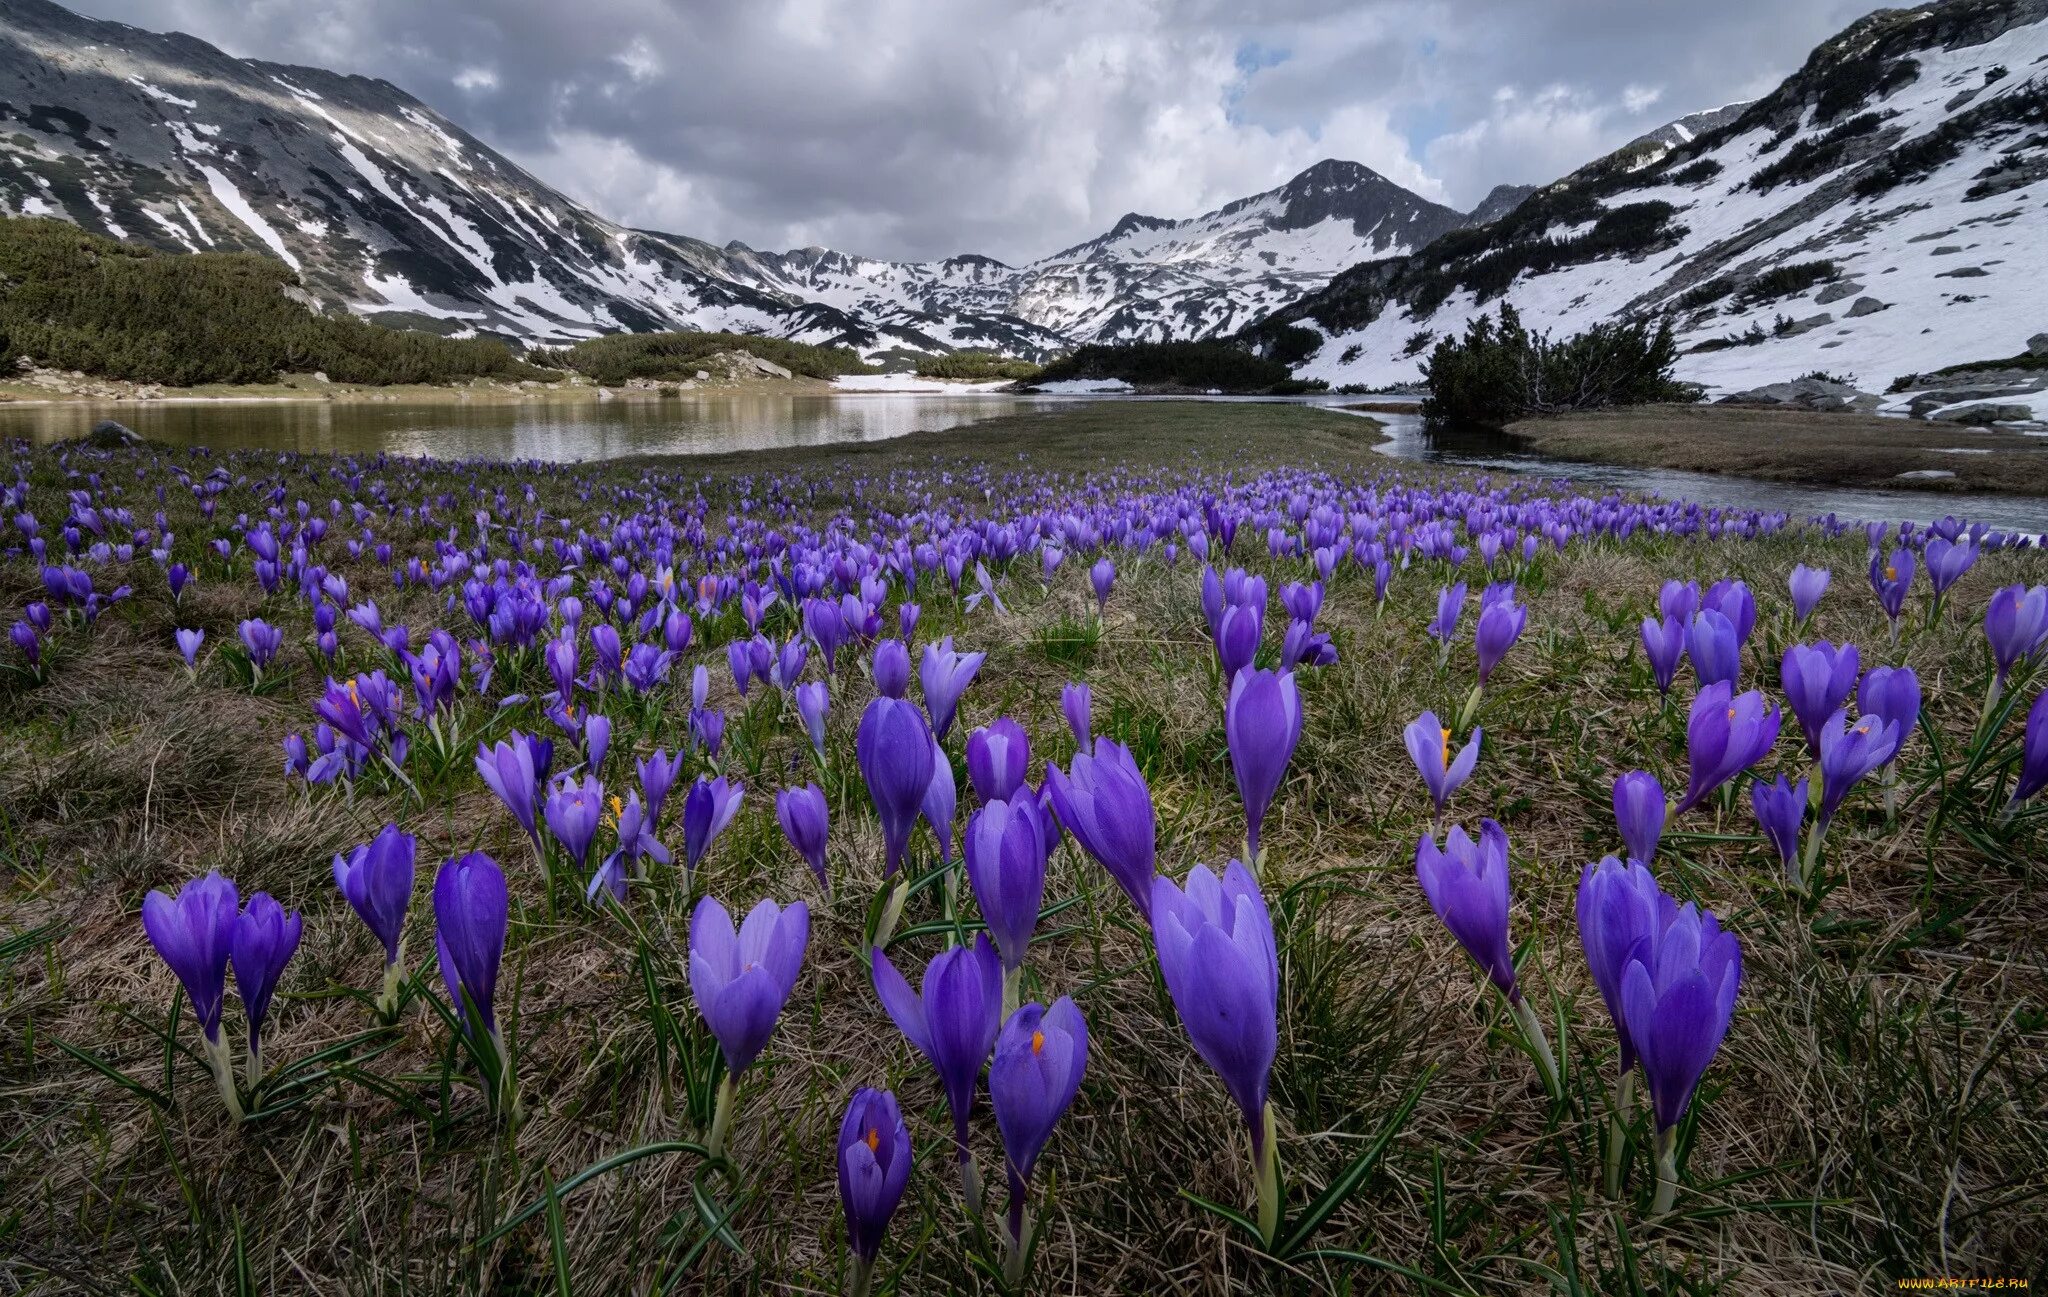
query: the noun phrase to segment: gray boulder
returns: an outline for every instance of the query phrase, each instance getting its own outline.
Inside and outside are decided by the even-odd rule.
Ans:
[[[1874,413],[1883,401],[1878,395],[1862,392],[1850,385],[1809,377],[1766,385],[1721,397],[1715,404],[1761,406],[1824,412],[1850,411],[1860,413]]]
[[[1934,421],[1948,422],[1978,426],[1987,426],[1994,423],[2031,421],[2034,417],[2030,406],[2001,404],[1986,402],[1943,411],[1932,416]]]
[[[1846,318],[1859,318],[1888,309],[1888,304],[1870,296],[1861,296],[1845,311]]]
[[[97,422],[84,439],[91,446],[102,449],[119,449],[141,444],[142,438],[120,422],[108,419]]]

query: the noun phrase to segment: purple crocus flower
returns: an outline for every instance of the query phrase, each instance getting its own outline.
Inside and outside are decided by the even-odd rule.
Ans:
[[[1250,669],[1240,672],[1232,682],[1225,711],[1225,731],[1232,765],[1246,814],[1247,854],[1255,871],[1259,867],[1261,826],[1302,733],[1303,715],[1297,687],[1292,673]]]
[[[1053,1129],[1076,1095],[1086,1067],[1088,1036],[1085,1020],[1070,998],[1061,997],[1048,1008],[1033,1001],[1012,1012],[997,1038],[989,1080],[991,1101],[1005,1150],[1009,1189],[1008,1225],[1012,1276],[1021,1281],[1023,1257],[1028,1254],[1025,1205],[1031,1173]]]
[[[1692,618],[1701,606],[1701,593],[1698,582],[1680,580],[1666,580],[1659,589],[1659,612],[1664,620],[1677,622],[1681,625],[1689,624]]]
[[[476,764],[480,777],[512,814],[537,851],[541,848],[538,821],[541,791],[552,756],[552,742],[538,740],[516,730],[507,739],[487,748],[479,744]]]
[[[1893,550],[1888,560],[1875,553],[1871,557],[1869,573],[1870,582],[1884,611],[1892,623],[1895,637],[1905,600],[1913,579],[1916,565],[1912,551],[1900,548]]]
[[[1070,682],[1062,686],[1061,702],[1063,714],[1074,738],[1077,751],[1085,751],[1092,745],[1091,718],[1091,690],[1085,683]]]
[[[856,732],[856,756],[882,826],[886,852],[885,876],[893,876],[901,862],[933,776],[934,739],[921,711],[908,701],[880,697],[869,703]]]
[[[814,783],[779,791],[776,798],[777,817],[786,839],[811,868],[822,889],[830,890],[826,857],[829,828],[828,804],[822,789]]]
[[[1984,631],[1990,646],[1996,668],[1994,687],[2001,689],[2016,666],[2035,657],[2048,645],[2048,586],[2025,587],[2016,584],[1999,589],[1991,596],[1984,618]]]
[[[1741,951],[1733,934],[1722,930],[1715,916],[1688,903],[1660,923],[1658,933],[1635,945],[1621,983],[1623,1012],[1655,1113],[1658,1186],[1651,1213],[1668,1211],[1676,1192],[1676,1127],[1688,1108],[1697,1085],[1728,1031],[1741,978]]]
[[[275,658],[282,646],[283,634],[281,630],[260,619],[248,619],[238,624],[238,635],[252,665],[259,671],[268,667]]]
[[[913,1159],[909,1134],[896,1099],[886,1090],[863,1087],[855,1091],[841,1124],[837,1142],[838,1185],[850,1248],[863,1272],[871,1272],[885,1233],[907,1185]],[[856,1291],[866,1286],[856,1281]]]
[[[1786,650],[1781,663],[1781,680],[1785,697],[1806,736],[1809,754],[1818,755],[1820,730],[1829,716],[1852,695],[1860,673],[1860,654],[1853,643],[1837,647],[1826,640],[1810,645],[1793,645]]]
[[[1804,624],[1811,617],[1831,582],[1831,571],[1826,568],[1813,568],[1800,563],[1793,569],[1788,579],[1788,583],[1796,623]]]
[[[1706,609],[1695,615],[1687,629],[1685,638],[1686,650],[1702,686],[1720,683],[1733,685],[1739,676],[1741,643],[1734,625],[1724,614],[1712,609]]]
[[[954,651],[952,637],[947,635],[937,643],[927,645],[923,654],[919,674],[935,737],[942,742],[951,725],[960,700],[985,659],[985,652],[959,653]]]
[[[1922,704],[1922,695],[1916,672],[1906,667],[1876,666],[1865,672],[1856,690],[1857,707],[1860,715],[1877,717],[1886,723],[1897,727],[1901,746],[1917,725]]]
[[[784,908],[765,898],[750,911],[736,932],[729,913],[716,899],[706,895],[694,908],[689,931],[689,977],[692,993],[712,1035],[718,1040],[731,1079],[746,1071],[765,1046],[796,983],[807,946],[809,923],[808,906],[800,900]]]
[[[2048,692],[2037,697],[2030,709],[2024,726],[2020,767],[2008,805],[2007,814],[2048,786]]]
[[[957,791],[952,764],[944,750],[934,738],[932,776],[920,804],[920,812],[935,835],[942,864],[950,865],[952,861],[952,825],[957,809]]]
[[[636,760],[636,768],[645,802],[647,821],[650,827],[658,823],[673,784],[681,772],[682,762],[664,749],[657,749],[648,756]]]
[[[1735,632],[1738,645],[1747,643],[1753,630],[1757,615],[1756,600],[1744,581],[1728,578],[1714,583],[1701,598],[1701,609],[1714,611],[1726,617]]]
[[[1692,704],[1688,718],[1687,737],[1690,766],[1688,789],[1673,811],[1681,815],[1763,757],[1778,740],[1782,714],[1756,690],[1734,697],[1728,683],[1716,683],[1702,688]]]
[[[1253,1143],[1255,1165],[1263,1161],[1270,1070],[1277,1050],[1278,955],[1269,912],[1252,873],[1233,859],[1220,880],[1206,865],[1196,864],[1182,888],[1163,875],[1153,879],[1153,926],[1158,962],[1178,1014],[1198,1054],[1217,1072],[1244,1118]]]
[[[604,808],[604,791],[599,781],[593,776],[586,776],[580,780],[565,774],[552,788],[545,801],[544,814],[549,831],[564,850],[579,876],[588,866],[588,857],[602,819]]]
[[[1669,617],[1663,619],[1645,618],[1641,624],[1641,638],[1654,679],[1660,694],[1668,694],[1686,650],[1686,623]]]
[[[973,945],[949,948],[929,961],[917,994],[879,948],[870,952],[872,982],[884,1010],[910,1043],[931,1062],[945,1091],[954,1124],[956,1156],[964,1171],[972,1161],[968,1141],[969,1125],[979,1074],[996,1040],[1001,1019],[1002,966],[986,934],[977,934]],[[969,1171],[968,1193],[974,1195],[974,1182]]]
[[[1668,808],[1666,795],[1658,780],[1648,772],[1633,771],[1616,778],[1612,792],[1612,804],[1618,827],[1629,859],[1648,865],[1653,862],[1666,820]]]
[[[1105,607],[1112,590],[1116,574],[1115,566],[1109,557],[1105,556],[1097,559],[1090,569],[1090,581],[1098,606],[1098,616]]]
[[[1460,826],[1452,826],[1441,849],[1432,834],[1425,834],[1418,842],[1415,863],[1417,877],[1431,905],[1450,932],[1512,1005],[1520,1002],[1508,931],[1509,886],[1507,837],[1503,829],[1492,819],[1482,819],[1479,840],[1475,843]]]
[[[963,842],[966,872],[1007,974],[1014,975],[1023,965],[1042,902],[1049,847],[1042,811],[1029,791],[1020,787],[1010,799],[992,798],[969,819]]]
[[[1631,954],[1659,931],[1661,908],[1669,904],[1646,866],[1639,860],[1624,862],[1611,855],[1584,868],[1577,892],[1576,911],[1581,943],[1590,972],[1614,1022],[1620,1049],[1619,1070],[1625,1077],[1635,1063],[1636,1053],[1625,1015],[1621,988]]]
[[[1442,726],[1433,711],[1426,711],[1404,728],[1403,735],[1406,748],[1428,788],[1438,816],[1442,814],[1448,799],[1471,775],[1480,751],[1482,728],[1476,728],[1454,758],[1451,753],[1451,729]]]
[[[826,722],[829,704],[829,688],[823,681],[797,685],[795,692],[796,707],[818,760],[822,763],[825,759]]]
[[[631,791],[622,802],[615,796],[612,800],[616,840],[615,849],[607,855],[586,886],[586,900],[595,900],[601,889],[615,901],[625,901],[630,878],[645,876],[642,859],[652,859],[661,864],[671,863],[671,854],[655,835],[653,816],[643,807],[638,791]]]
[[[1427,626],[1427,633],[1439,641],[1443,652],[1447,655],[1451,642],[1455,639],[1467,593],[1467,583],[1460,582],[1439,590],[1436,616]]]
[[[1527,606],[1513,601],[1511,592],[1507,597],[1483,600],[1475,631],[1479,683],[1483,688],[1494,669],[1523,632],[1528,616]]]
[[[504,875],[494,860],[486,853],[477,852],[444,862],[437,874],[433,894],[439,967],[450,1000],[469,1033],[497,1039],[494,999],[496,983],[509,923],[509,899]]]
[[[298,911],[286,912],[281,904],[264,891],[250,896],[247,906],[237,918],[231,942],[231,961],[247,1019],[249,1055],[248,1072],[252,1082],[263,1075],[261,1060],[261,1032],[274,991],[302,936],[303,922]]]
[[[151,889],[142,905],[142,924],[155,949],[182,984],[203,1034],[210,1046],[221,1047],[220,1027],[228,968],[240,903],[234,883],[215,871],[187,883],[173,896]]]
[[[1028,770],[1029,754],[1028,737],[1022,726],[1008,716],[1001,716],[987,726],[974,730],[968,737],[966,745],[967,766],[971,783],[977,795],[985,802],[1008,799],[1022,786]]]
[[[174,635],[177,647],[189,671],[196,668],[196,658],[205,638],[204,629],[177,629]]]
[[[736,817],[744,792],[743,786],[730,783],[723,777],[711,779],[700,776],[691,785],[686,795],[683,810],[683,825],[686,869],[695,870],[715,840]]]
[[[371,842],[354,848],[346,857],[338,854],[332,859],[332,872],[338,890],[384,948],[387,970],[397,965],[400,959],[403,925],[409,907],[415,877],[416,839],[393,824],[387,824]]]
[[[673,657],[671,652],[656,649],[652,644],[640,643],[635,645],[623,661],[622,674],[627,684],[635,693],[646,694],[666,681]]]
[[[876,645],[873,662],[873,676],[878,695],[901,700],[907,695],[911,666],[908,651],[903,641],[885,638]]]
[[[1089,751],[1077,752],[1066,772],[1048,766],[1047,782],[1058,819],[1088,853],[1106,870],[1149,923],[1156,844],[1155,814],[1146,781],[1128,747],[1107,738],[1098,740]]]
[[[558,702],[565,707],[574,703],[578,666],[578,652],[576,639],[566,632],[549,641],[544,651],[544,663],[555,685]]]
[[[1264,610],[1262,605],[1233,605],[1223,610],[1213,636],[1213,642],[1222,679],[1230,682],[1254,661],[1262,639]]]
[[[1851,725],[1845,709],[1840,709],[1821,728],[1817,746],[1821,779],[1821,793],[1816,815],[1815,835],[1822,835],[1854,785],[1891,760],[1899,745],[1899,727],[1867,715]]]
[[[1979,554],[1977,546],[1967,539],[1953,541],[1940,537],[1933,537],[1926,542],[1923,553],[1930,585],[1938,601],[1974,564]]]
[[[1752,806],[1759,825],[1779,856],[1789,878],[1796,886],[1800,881],[1799,842],[1809,797],[1809,781],[1803,776],[1794,785],[1781,773],[1773,785],[1757,780],[1752,784]]]

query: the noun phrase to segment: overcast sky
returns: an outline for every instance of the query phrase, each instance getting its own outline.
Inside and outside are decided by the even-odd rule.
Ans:
[[[1024,262],[1102,232],[1125,211],[1184,217],[1278,184],[1323,156],[1357,160],[1427,197],[1468,209],[1496,182],[1545,182],[1673,117],[1766,92],[1823,39],[1877,5],[1860,0],[772,0],[63,0],[85,14],[197,35],[234,54],[388,78],[597,212],[636,225],[775,249],[812,244],[900,259],[973,252]]]

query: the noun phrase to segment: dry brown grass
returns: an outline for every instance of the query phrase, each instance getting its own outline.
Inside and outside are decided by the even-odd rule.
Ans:
[[[1840,413],[1819,413],[1722,406],[1650,406],[1525,420],[1509,425],[1507,432],[1539,453],[1565,459],[1724,474],[1824,485],[2035,495],[2048,494],[2048,447],[2040,439],[2009,431]],[[1900,480],[1901,474],[1919,471],[1950,472],[1953,478]]]
[[[1307,730],[1266,831],[1286,968],[1277,1098],[1293,1206],[1312,1198],[1430,1066],[1438,1071],[1376,1176],[1325,1229],[1322,1244],[1411,1268],[1448,1292],[1830,1293],[1876,1291],[1917,1273],[2042,1276],[2048,1146],[2039,819],[2004,828],[1977,810],[1991,790],[1944,790],[1984,679],[1973,613],[1997,585],[2041,574],[2032,555],[1988,555],[1895,658],[1861,574],[1862,543],[1806,533],[1764,542],[1641,540],[1547,555],[1524,589],[1532,619],[1482,708],[1486,752],[1453,814],[1499,818],[1512,837],[1524,984],[1566,1018],[1567,1104],[1553,1111],[1507,1038],[1508,1020],[1423,903],[1410,864],[1429,809],[1397,732],[1422,706],[1451,709],[1471,682],[1469,641],[1441,674],[1422,635],[1438,580],[1422,568],[1400,574],[1383,614],[1355,569],[1339,575],[1324,614],[1343,658],[1303,680]],[[141,562],[135,600],[55,649],[48,683],[0,685],[0,921],[11,934],[56,925],[0,961],[0,1282],[16,1292],[233,1291],[238,1255],[259,1293],[542,1292],[557,1282],[545,1219],[475,1244],[545,1186],[628,1147],[700,1134],[677,1062],[661,1067],[638,960],[644,943],[674,1018],[695,1022],[679,948],[690,897],[671,880],[635,893],[636,923],[571,907],[552,921],[510,819],[466,772],[420,807],[376,793],[308,798],[280,776],[277,741],[308,724],[314,672],[263,698],[236,691],[217,670],[188,685],[168,641],[172,624],[204,624],[218,644],[257,600],[217,581],[176,611]],[[1703,809],[1675,827],[1657,866],[1665,886],[1714,907],[1742,935],[1747,978],[1735,1026],[1701,1093],[1679,1217],[1648,1222],[1641,1164],[1620,1204],[1599,1192],[1600,1095],[1613,1079],[1612,1033],[1578,954],[1571,904],[1580,865],[1614,848],[1607,781],[1637,766],[1682,784],[1682,714],[1659,708],[1633,635],[1664,577],[1745,577],[1764,607],[1744,679],[1773,686],[1785,629],[1784,574],[1801,560],[1837,573],[1812,632],[1920,669],[1946,757],[1917,735],[1907,759],[1908,807],[1891,830],[1861,793],[1835,827],[1829,869],[1843,881],[1807,916],[1784,896],[1743,802],[1725,819]],[[825,903],[773,825],[772,789],[808,775],[802,740],[760,696],[744,722],[715,642],[700,645],[750,771],[746,809],[709,859],[699,886],[731,903],[811,897],[815,918],[804,978],[745,1094],[733,1138],[737,1180],[711,1179],[742,1250],[705,1244],[689,1155],[655,1156],[593,1182],[561,1205],[574,1292],[836,1292],[844,1279],[830,1140],[852,1087],[886,1083],[903,1099],[921,1160],[883,1252],[883,1280],[905,1294],[995,1291],[967,1262],[943,1101],[928,1069],[879,1012],[855,949],[881,846],[857,780],[831,779],[837,899]],[[375,945],[334,894],[326,859],[393,816],[421,835],[422,875],[445,855],[481,844],[508,866],[518,908],[500,1003],[513,1003],[526,1121],[510,1136],[490,1121],[436,1018],[416,1003],[381,1052],[304,1107],[239,1132],[226,1124],[204,1075],[180,1062],[172,1107],[161,1111],[79,1064],[53,1041],[96,1049],[145,1085],[166,1087],[164,1047],[126,1012],[160,1025],[176,989],[135,922],[141,895],[215,867],[304,909],[307,934],[274,1013],[268,1055],[285,1061],[360,1033],[367,1015],[334,988],[373,985]],[[1071,1293],[1413,1292],[1423,1285],[1335,1254],[1275,1267],[1177,1191],[1244,1202],[1244,1138],[1220,1085],[1187,1045],[1128,904],[1069,841],[1053,861],[1047,896],[1084,898],[1040,930],[1029,994],[1075,996],[1095,1039],[1087,1082],[1040,1164],[1051,1198],[1035,1291]],[[1071,752],[1058,711],[1062,681],[1090,681],[1098,726],[1139,750],[1158,805],[1163,870],[1231,855],[1243,833],[1195,596],[1197,566],[1126,565],[1098,644],[1067,646],[1087,604],[1073,559],[1048,598],[1019,564],[1008,620],[926,595],[921,638],[950,629],[990,658],[964,704],[963,727],[1014,714],[1034,736],[1034,773]],[[1395,471],[1363,449],[1367,427],[1299,410],[1126,405],[1118,413],[1035,416],[843,453],[732,457],[679,471],[715,493],[773,472],[830,462],[833,483],[980,456],[1065,473],[1104,465],[1313,463],[1354,478]],[[372,589],[390,619],[433,625],[437,597]],[[408,957],[433,977],[423,876]],[[832,750],[850,754],[857,692],[834,699]],[[1244,534],[1237,552],[1277,583],[1298,574]],[[585,471],[606,487],[679,470],[646,463]],[[18,607],[34,575],[0,568],[0,607]],[[1001,1157],[983,1097],[975,1138],[985,1169]],[[554,507],[574,507],[566,473],[539,479]],[[896,952],[906,969],[938,949],[928,938]],[[1945,794],[1950,826],[1926,840]]]

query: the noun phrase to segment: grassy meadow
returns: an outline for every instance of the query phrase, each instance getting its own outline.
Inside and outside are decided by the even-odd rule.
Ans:
[[[586,906],[580,879],[547,895],[524,836],[475,773],[476,743],[551,726],[531,698],[549,687],[537,654],[504,656],[486,694],[466,677],[447,754],[416,737],[406,776],[311,788],[284,773],[280,742],[311,727],[323,679],[390,665],[378,643],[343,618],[339,666],[313,654],[311,613],[289,578],[274,596],[207,547],[276,503],[285,522],[329,518],[321,560],[391,625],[469,627],[459,597],[343,551],[358,501],[397,560],[487,542],[555,571],[551,540],[579,529],[612,537],[636,510],[693,509],[710,539],[751,518],[859,535],[937,514],[994,517],[1171,482],[1240,489],[1272,472],[1357,488],[1473,483],[1375,455],[1371,421],[1302,408],[1165,403],[1078,407],[875,444],[685,460],[449,466],[177,451],[5,450],[54,555],[74,491],[169,530],[197,577],[176,603],[146,549],[94,568],[99,590],[133,586],[89,627],[59,621],[34,672],[0,643],[0,873],[0,1290],[24,1293],[841,1293],[849,1282],[833,1137],[855,1086],[888,1086],[902,1102],[917,1160],[874,1272],[878,1294],[1000,1293],[971,1251],[940,1084],[877,1004],[860,938],[882,875],[882,836],[853,756],[869,651],[841,649],[822,776],[794,711],[766,682],[738,695],[723,650],[746,631],[736,600],[701,616],[666,685],[615,718],[612,783],[631,782],[625,751],[683,747],[691,666],[704,662],[727,726],[718,767],[747,791],[698,871],[658,867],[624,905]],[[1475,677],[1470,608],[1444,666],[1425,630],[1447,580],[1487,581],[1476,548],[1458,573],[1417,551],[1376,607],[1371,571],[1340,561],[1319,620],[1339,660],[1298,673],[1305,727],[1263,832],[1281,983],[1272,1094],[1291,1218],[1351,1167],[1360,1177],[1313,1236],[1280,1260],[1188,1195],[1250,1210],[1244,1123],[1177,1019],[1141,917],[1069,833],[1052,855],[1024,998],[1072,997],[1090,1026],[1087,1074],[1032,1178],[1042,1225],[1029,1291],[1047,1293],[1817,1294],[1892,1291],[1913,1276],[2048,1278],[2048,903],[2040,863],[2048,814],[2001,815],[2035,679],[2016,683],[1987,753],[1967,755],[1991,668],[1979,621],[1994,588],[2044,579],[2035,550],[1986,552],[1932,616],[1923,576],[1896,647],[1868,582],[1866,537],[1795,526],[1774,534],[1588,536],[1511,566],[1530,619],[1479,704],[1482,756],[1446,821],[1498,820],[1510,837],[1518,979],[1546,1024],[1564,1072],[1562,1101],[1545,1096],[1504,1005],[1424,901],[1413,862],[1434,811],[1400,733],[1424,708],[1456,715]],[[1749,781],[1672,821],[1653,867],[1665,890],[1714,910],[1741,941],[1745,973],[1732,1027],[1678,1132],[1683,1184],[1674,1211],[1653,1219],[1644,1107],[1619,1200],[1602,1189],[1616,1038],[1580,951],[1573,903],[1582,867],[1619,849],[1609,786],[1631,769],[1684,789],[1690,669],[1661,700],[1637,634],[1665,579],[1746,580],[1760,607],[1740,683],[1774,697],[1793,628],[1785,581],[1796,563],[1834,572],[1805,639],[1830,639],[1918,671],[1927,705],[1900,758],[1896,816],[1866,781],[1830,830],[1818,896],[1796,898],[1750,812]],[[1090,685],[1095,733],[1128,744],[1150,783],[1163,874],[1240,855],[1244,829],[1193,553],[1112,551],[1117,580],[1098,624],[1084,553],[1070,553],[1045,587],[1035,552],[991,569],[1007,614],[925,575],[913,654],[943,634],[987,657],[946,743],[1007,714],[1031,735],[1030,783],[1073,756],[1061,686]],[[237,1127],[198,1059],[191,1009],[138,922],[144,896],[217,870],[304,913],[304,937],[270,1010],[271,1099]],[[738,914],[764,895],[812,907],[804,969],[762,1057],[744,1075],[725,1162],[694,1152],[710,1119],[715,1048],[692,1002],[685,945],[691,904],[709,893]],[[505,866],[513,911],[497,998],[523,1098],[519,1121],[491,1113],[441,1003],[428,890],[441,860],[478,849]],[[329,862],[395,821],[420,840],[404,960],[416,986],[395,1027],[379,1028],[366,1007],[383,952],[337,893]],[[948,941],[933,836],[920,827],[907,869],[918,880],[889,953],[910,980]],[[829,898],[778,830],[774,791],[817,777],[831,806]],[[1280,585],[1311,574],[1247,521],[1227,558]],[[234,653],[239,622],[261,616],[284,630],[284,652],[253,684]],[[0,557],[0,623],[44,595],[36,562]],[[998,1202],[1002,1151],[984,1088],[974,1124],[976,1154]],[[1763,776],[1807,766],[1790,710]],[[207,632],[194,672],[172,644],[177,628]],[[786,599],[764,615],[771,640],[797,633]],[[224,469],[211,514],[189,487]]]

